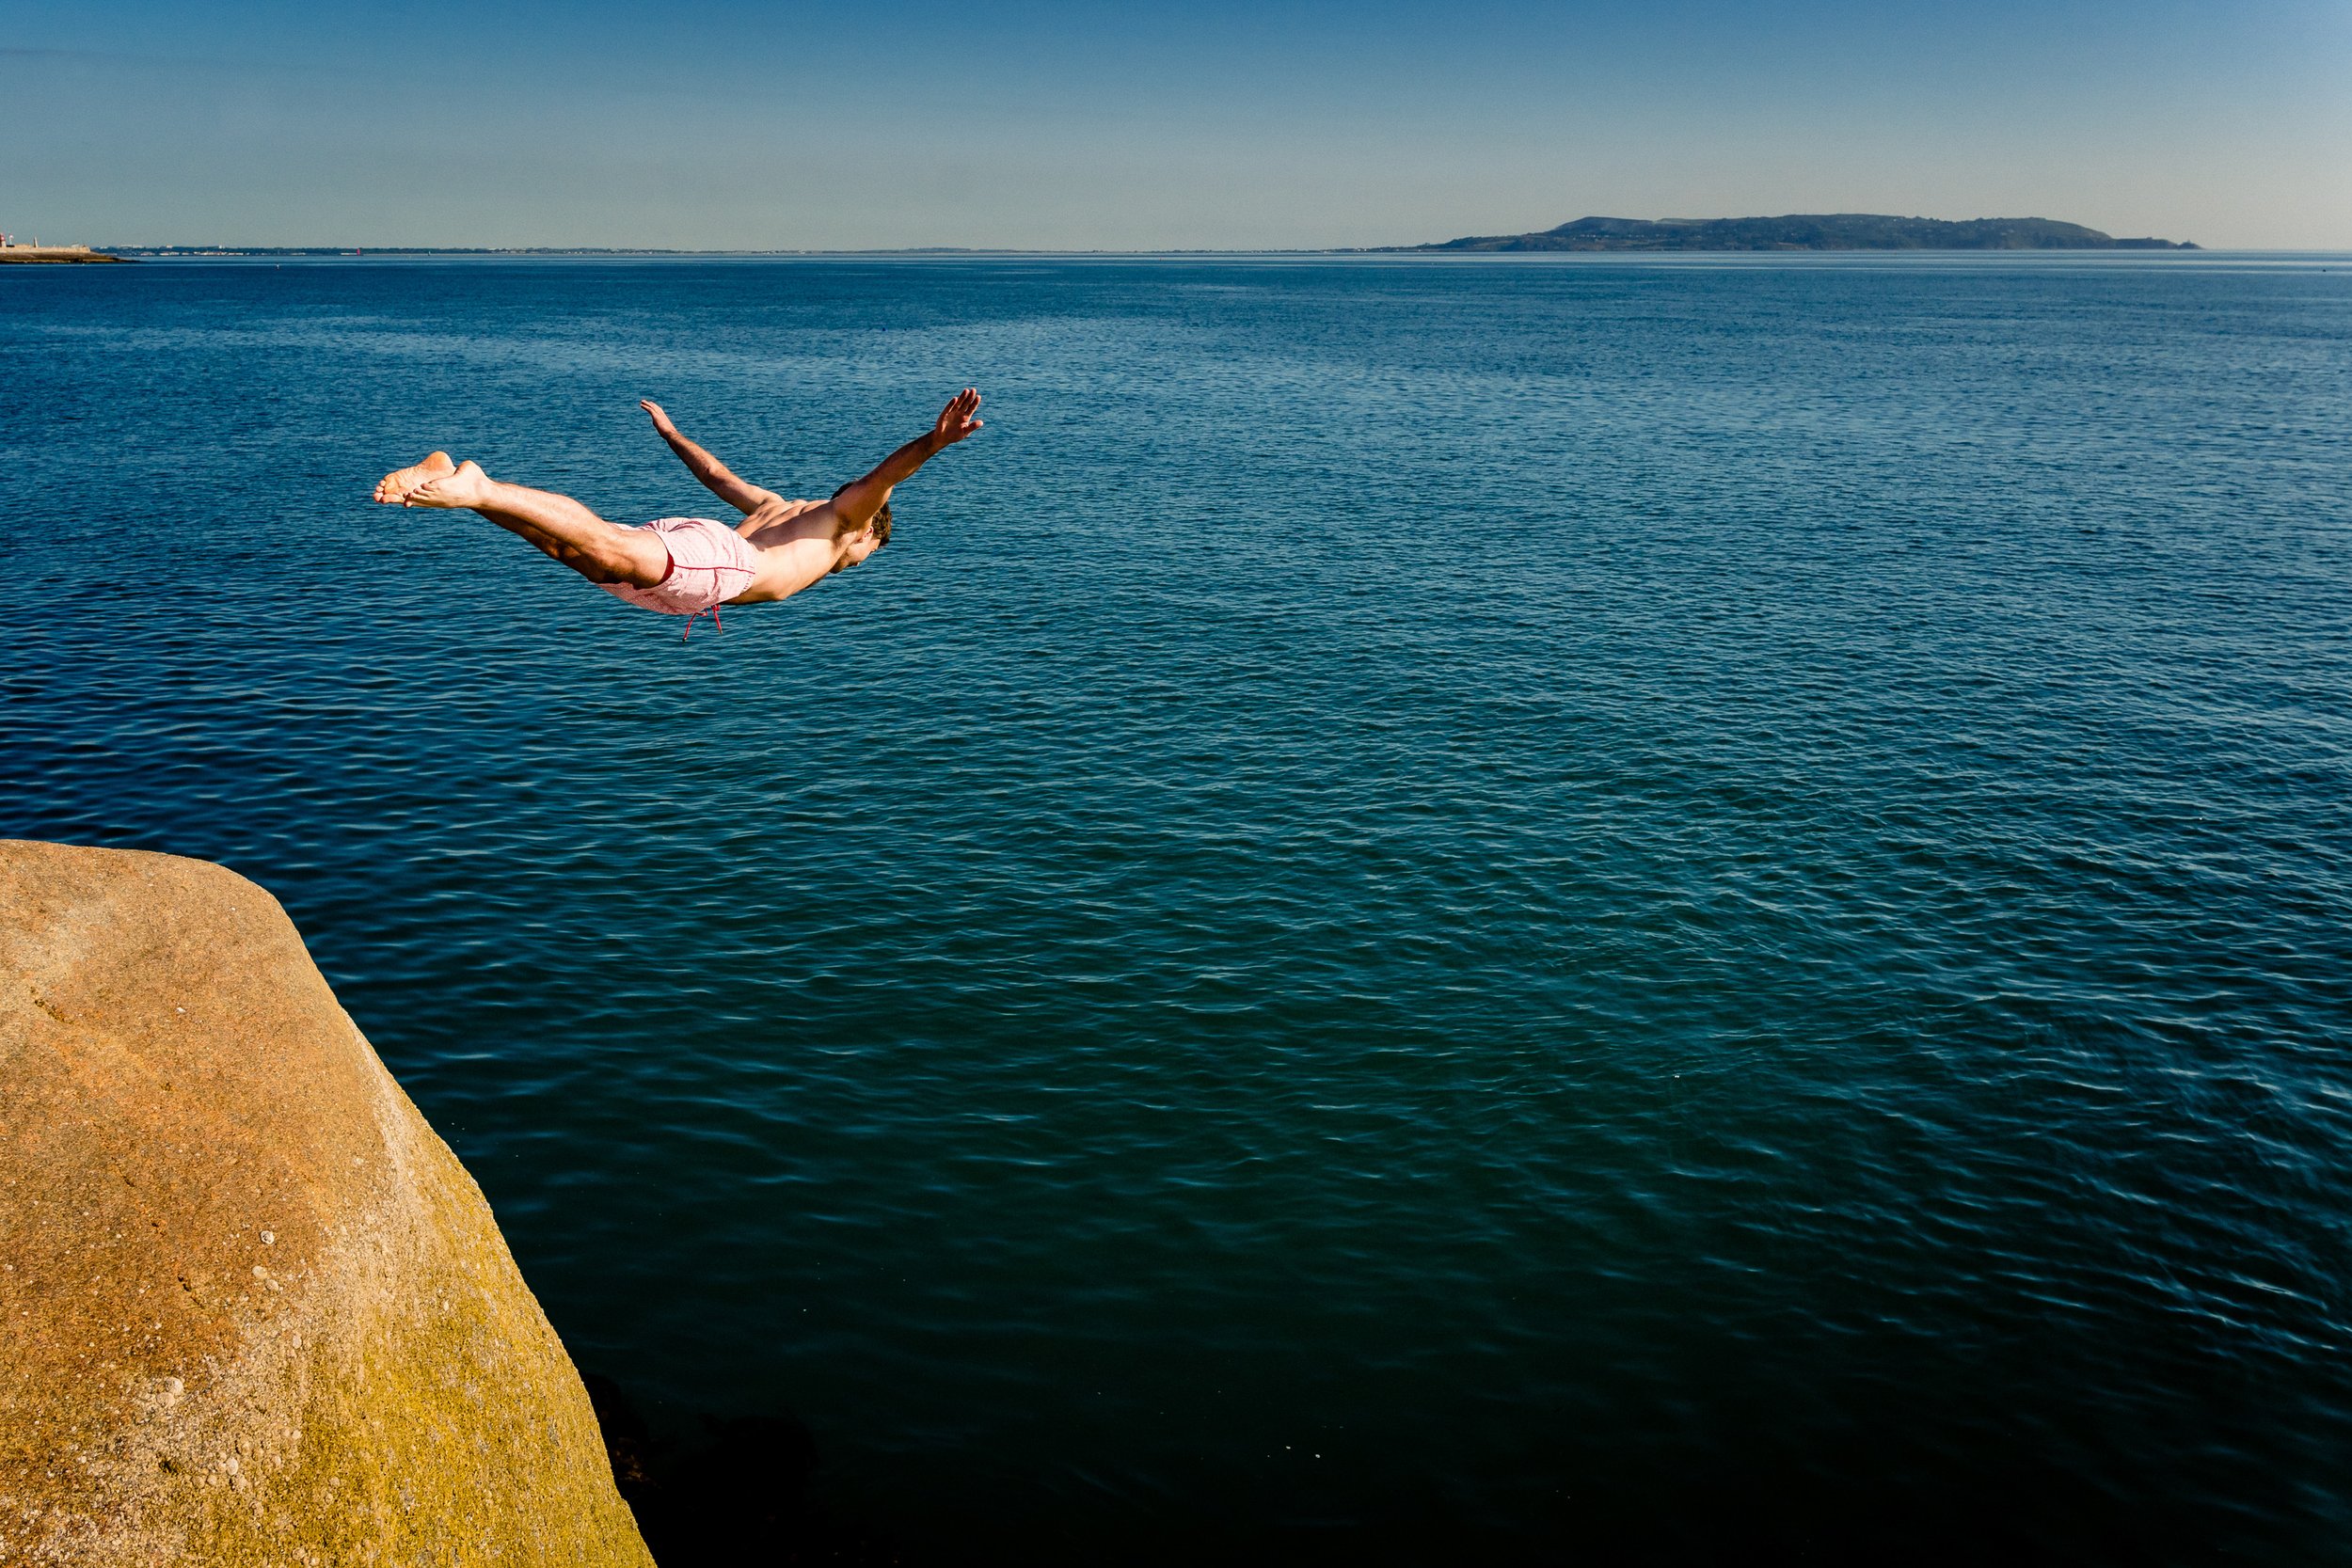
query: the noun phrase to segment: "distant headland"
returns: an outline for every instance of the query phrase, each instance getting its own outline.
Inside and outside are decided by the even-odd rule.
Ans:
[[[119,256],[92,250],[84,245],[42,246],[37,243],[29,245],[17,243],[11,235],[0,234],[0,263],[100,263],[121,262],[128,259]]]
[[[416,257],[664,258],[989,257],[1035,255],[1111,256],[1382,255],[1560,252],[1666,252],[2198,250],[2196,244],[2154,238],[2118,238],[2090,228],[2045,218],[1982,218],[1956,221],[1858,213],[1767,217],[1638,219],[1587,215],[1546,230],[1508,235],[1468,236],[1436,243],[1362,247],[1265,250],[1175,249],[1155,251],[1052,250],[934,245],[867,250],[547,246],[278,245],[181,243],[111,245],[104,247],[24,245],[0,233],[0,261],[118,261],[140,259]]]
[[[1587,216],[1541,231],[1502,236],[1470,236],[1435,244],[1380,248],[1404,252],[1902,250],[2197,249],[2195,244],[2153,238],[2117,238],[2087,227],[2042,218],[1986,218],[1954,221],[1866,214],[1836,214],[1733,218],[1654,220]]]

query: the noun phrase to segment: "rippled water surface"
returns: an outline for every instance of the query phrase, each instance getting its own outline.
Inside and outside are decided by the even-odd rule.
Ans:
[[[0,832],[217,858],[279,895],[362,1028],[474,1172],[576,1358],[678,1410],[794,1411],[818,1436],[821,1497],[926,1560],[1520,1556],[1579,1540],[1661,1555],[1967,1542],[2174,1560],[2341,1560],[2352,1512],[2352,263],[2157,258],[1650,261],[225,262],[0,272]],[[712,509],[632,406],[648,395],[758,483],[820,496],[917,431],[966,382],[987,392],[987,430],[900,490],[892,547],[800,599],[680,638],[473,517],[371,508],[374,477],[437,445],[628,520]]]

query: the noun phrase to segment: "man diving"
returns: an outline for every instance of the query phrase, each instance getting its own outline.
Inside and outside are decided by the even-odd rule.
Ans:
[[[708,451],[681,434],[658,404],[642,402],[657,431],[699,482],[744,515],[736,526],[704,518],[668,517],[639,527],[612,524],[569,497],[495,481],[471,460],[457,465],[440,451],[385,477],[374,489],[375,501],[415,507],[473,510],[631,604],[691,619],[723,605],[778,601],[866,559],[890,540],[892,490],[938,452],[980,430],[978,391],[968,388],[948,402],[930,432],[898,448],[869,473],[844,485],[826,500],[787,499],[741,480]]]

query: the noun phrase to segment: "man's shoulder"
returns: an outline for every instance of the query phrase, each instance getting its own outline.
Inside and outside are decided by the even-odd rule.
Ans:
[[[803,515],[827,504],[821,500],[772,497],[746,515],[745,523],[765,526],[786,522]]]
[[[777,499],[748,515],[738,530],[762,547],[773,547],[799,538],[831,538],[829,519],[816,515],[829,507],[829,500]]]

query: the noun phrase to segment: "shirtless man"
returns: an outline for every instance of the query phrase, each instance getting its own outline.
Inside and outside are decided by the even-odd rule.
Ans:
[[[707,451],[679,433],[660,405],[642,401],[657,431],[697,480],[744,515],[737,526],[701,518],[663,518],[640,528],[610,523],[572,498],[495,481],[472,461],[454,465],[443,451],[385,477],[373,492],[376,501],[414,507],[474,510],[628,602],[663,613],[692,617],[708,611],[717,624],[717,606],[779,601],[869,556],[891,537],[891,491],[937,452],[980,430],[978,391],[967,388],[946,404],[930,432],[900,447],[866,476],[842,486],[827,500],[787,499],[741,480]]]

